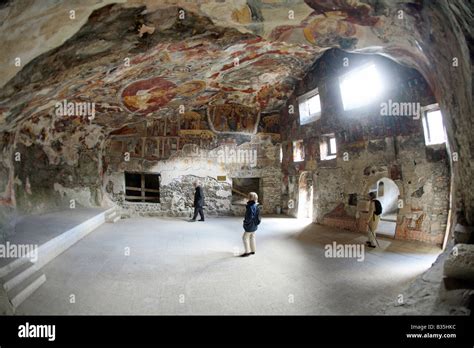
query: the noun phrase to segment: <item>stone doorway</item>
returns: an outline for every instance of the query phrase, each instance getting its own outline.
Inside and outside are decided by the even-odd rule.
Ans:
[[[312,178],[309,172],[303,172],[300,176],[299,180],[298,191],[298,210],[297,217],[302,219],[307,218],[311,218],[312,220],[313,214],[313,183]]]
[[[400,195],[400,191],[396,183],[392,180],[386,177],[381,177],[369,190],[369,192],[375,192],[377,199],[381,202],[383,211],[380,220],[376,233],[394,238],[397,224],[398,208],[398,202]]]
[[[237,205],[246,205],[248,200],[248,195],[251,191],[257,193],[258,197],[259,203],[263,204],[262,186],[262,182],[261,178],[232,178],[232,204]]]

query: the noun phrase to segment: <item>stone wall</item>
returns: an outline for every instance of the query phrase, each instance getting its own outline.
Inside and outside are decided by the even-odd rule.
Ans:
[[[0,135],[0,150],[1,154],[0,159],[0,241],[3,242],[6,237],[13,234],[16,221],[16,215],[14,189],[13,191],[14,181],[13,156],[12,147],[14,136],[12,133],[7,132]]]
[[[400,191],[396,238],[417,240],[442,245],[446,230],[449,206],[449,193],[450,177],[446,146],[442,145],[426,147],[421,120],[403,116],[380,116],[380,103],[389,99],[401,102],[418,102],[423,106],[436,102],[422,75],[411,69],[405,68],[384,58],[354,55],[334,50],[326,53],[297,88],[287,106],[293,105],[295,113],[291,114],[288,107],[282,111],[282,145],[284,149],[283,172],[285,176],[284,185],[289,186],[285,204],[290,200],[296,201],[292,208],[287,208],[288,214],[296,216],[298,209],[298,179],[301,174],[309,171],[313,178],[313,221],[320,223],[356,230],[365,230],[367,192],[382,178],[389,178],[396,183]],[[346,57],[353,68],[373,60],[387,78],[385,82],[390,89],[379,102],[353,111],[344,111],[338,85],[338,77],[347,71],[343,64]],[[320,119],[307,125],[300,126],[297,97],[318,86],[322,105],[322,115]],[[320,147],[321,135],[334,132],[337,143],[337,158],[330,160],[321,160]],[[305,160],[301,162],[292,162],[292,141],[301,139],[305,142]],[[349,204],[350,196],[353,201]]]
[[[79,118],[55,116],[53,107],[44,111],[43,118],[23,121],[19,123],[15,132],[3,132],[1,137],[0,148],[2,155],[0,162],[0,184],[3,191],[0,196],[0,237],[4,238],[14,233],[16,223],[22,215],[40,213],[82,207],[94,207],[103,205],[101,173],[102,165],[100,155],[103,138],[103,134],[98,128]]]
[[[167,130],[171,119],[158,119],[134,124],[112,133],[106,142],[104,160],[105,165],[104,190],[111,201],[119,205],[124,216],[138,215],[189,216],[192,211],[194,189],[193,182],[197,180],[202,181],[205,198],[205,213],[209,215],[241,215],[244,211],[244,206],[231,204],[232,188],[232,178],[261,178],[261,195],[260,200],[263,206],[263,213],[274,213],[281,200],[280,188],[281,176],[279,154],[279,133],[270,133],[264,126],[257,128],[261,131],[255,135],[229,134],[221,135],[209,129],[206,117],[196,112],[193,116],[201,120],[194,124],[195,129],[190,129],[182,119],[188,116],[175,115],[172,119],[177,120],[173,130]],[[160,203],[131,202],[125,200],[125,172],[152,173],[160,174]]]

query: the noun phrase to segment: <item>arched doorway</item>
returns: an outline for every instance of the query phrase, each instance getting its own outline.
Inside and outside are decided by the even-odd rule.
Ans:
[[[312,218],[313,214],[313,185],[312,178],[309,172],[303,172],[300,176],[299,180],[298,189],[298,211],[297,218]]]
[[[400,195],[400,191],[397,184],[392,180],[386,177],[382,177],[372,186],[369,188],[369,192],[376,192],[376,199],[381,202],[383,210],[376,233],[384,235],[394,238],[396,229],[398,210],[398,203]]]

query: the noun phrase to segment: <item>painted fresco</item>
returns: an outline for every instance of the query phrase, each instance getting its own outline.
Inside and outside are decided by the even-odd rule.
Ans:
[[[157,77],[148,80],[138,81],[127,86],[123,91],[121,95],[124,105],[132,112],[138,112],[144,114],[146,114],[156,110],[165,105],[176,95],[174,88],[175,84],[161,77]]]
[[[34,64],[42,65],[40,83],[33,83],[31,68],[22,69],[14,80],[2,91],[0,107],[0,130],[13,130],[18,123],[29,123],[21,126],[19,136],[27,142],[36,141],[57,151],[56,162],[62,156],[69,156],[67,146],[53,146],[52,141],[72,128],[83,134],[77,138],[85,140],[100,142],[100,137],[116,131],[128,132],[124,125],[139,122],[144,115],[154,119],[163,119],[165,123],[153,123],[145,136],[212,138],[215,134],[254,134],[258,132],[271,134],[273,140],[277,141],[275,125],[267,120],[262,125],[256,112],[268,113],[282,108],[298,81],[327,47],[357,48],[361,40],[382,47],[387,37],[395,33],[390,18],[375,14],[374,8],[367,4],[342,0],[298,2],[261,2],[252,5],[253,10],[246,4],[237,4],[229,11],[229,3],[186,3],[188,20],[194,24],[172,34],[166,31],[167,25],[154,20],[152,14],[159,8],[170,6],[158,4],[147,11],[115,5],[97,10],[91,20],[81,27],[76,35],[67,41],[67,49],[57,49],[38,57]],[[95,102],[96,116],[91,122],[83,119],[51,119],[55,103],[64,99]],[[199,128],[177,124],[176,112],[183,106],[186,112],[204,111],[210,105],[212,121],[201,119]],[[417,58],[421,51],[410,41],[390,48],[390,54]],[[274,10],[283,9],[287,12],[289,4],[295,11],[295,20],[269,22]],[[388,126],[396,131],[404,124],[388,119]],[[56,62],[77,62],[73,70]],[[118,34],[105,40],[102,33],[113,32]],[[265,16],[267,20],[265,30],[258,26]],[[215,106],[228,104],[243,105],[241,107]],[[202,20],[201,14],[206,14],[212,21]],[[136,33],[123,28],[137,27]],[[245,111],[243,107],[254,108],[252,112]],[[245,34],[228,27],[243,29]],[[254,11],[263,17],[257,20]],[[96,23],[101,23],[101,29],[96,28]],[[224,26],[219,29],[213,22]]]
[[[235,104],[224,104],[220,105],[212,105],[208,107],[208,121],[211,127],[211,129],[217,133],[235,133],[254,134],[256,131],[256,127],[259,121],[260,116],[260,112],[254,108]]]
[[[272,140],[276,142],[280,142],[280,114],[271,114],[269,115],[261,115],[260,124],[259,122],[258,132],[264,134],[271,136]]]
[[[191,97],[202,91],[206,85],[204,81],[192,81],[184,83],[178,86],[162,77],[157,77],[146,80],[137,81],[130,84],[122,91],[121,96],[123,104],[129,111],[144,114],[148,114],[160,109],[162,107],[167,105],[171,100],[176,99]]]
[[[134,159],[155,160],[167,159],[194,146],[213,148],[221,144],[240,144],[254,140],[248,136],[256,133],[269,134],[277,142],[277,128],[270,114],[280,110],[306,73],[327,48],[338,47],[351,51],[365,49],[369,52],[385,54],[395,59],[403,58],[404,63],[421,68],[427,76],[431,76],[428,61],[434,57],[427,52],[429,33],[416,24],[416,17],[406,12],[406,20],[396,21],[396,7],[384,1],[377,6],[349,0],[301,1],[272,1],[234,2],[229,12],[229,2],[180,2],[186,9],[186,22],[172,20],[162,23],[157,19],[163,9],[170,10],[175,0],[164,2],[155,2],[147,8],[124,5],[111,5],[96,10],[88,21],[84,16],[75,34],[59,44],[45,46],[55,48],[39,56],[35,53],[27,54],[36,60],[15,70],[16,76],[0,90],[0,132],[14,134],[12,144],[38,147],[47,153],[43,155],[52,164],[64,163],[75,167],[85,149],[99,153],[105,139],[111,140],[110,151],[118,158],[128,151]],[[55,104],[64,100],[94,102],[97,114],[93,120],[78,117],[64,118],[54,114]],[[360,129],[348,130],[349,140],[355,143],[375,134],[380,124],[372,125],[375,130],[365,131],[368,125],[362,124]],[[384,123],[390,134],[409,133],[404,123],[393,118]],[[280,130],[286,130],[285,138],[294,138],[297,120],[283,120]],[[291,158],[291,142],[284,147],[284,158]],[[296,19],[288,19],[288,8],[295,9]],[[14,148],[11,144],[1,147],[7,155]],[[181,118],[180,108],[185,108],[186,117]],[[67,186],[62,174],[57,181]],[[4,184],[0,191],[10,192]],[[12,171],[8,185],[13,185]]]
[[[191,151],[186,149],[187,147],[191,149],[211,149],[216,148],[219,144],[216,133],[210,130],[204,113],[190,111],[170,116],[157,119],[151,119],[127,126],[115,131],[111,135],[111,139],[107,147],[107,153],[111,156],[117,158],[123,156],[124,152],[129,152],[132,158],[138,158],[153,161],[168,159],[182,151]]]

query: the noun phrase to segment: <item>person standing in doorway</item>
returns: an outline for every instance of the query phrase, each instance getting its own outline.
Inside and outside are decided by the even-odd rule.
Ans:
[[[194,181],[193,185],[195,189],[194,198],[194,213],[193,218],[189,221],[194,222],[195,222],[198,214],[199,212],[200,218],[199,222],[200,221],[205,221],[204,216],[203,210],[204,202],[204,197],[203,190],[199,181]]]
[[[368,247],[375,248],[377,241],[376,238],[376,231],[380,218],[382,211],[382,207],[380,201],[377,200],[375,192],[370,192],[369,195],[370,203],[369,201],[368,224],[368,240],[366,243]]]
[[[250,192],[248,196],[248,201],[246,206],[246,210],[245,217],[243,223],[244,232],[243,237],[243,241],[245,249],[245,253],[239,256],[246,257],[255,254],[256,250],[255,233],[261,221],[260,216],[258,201],[258,195],[254,192]]]

